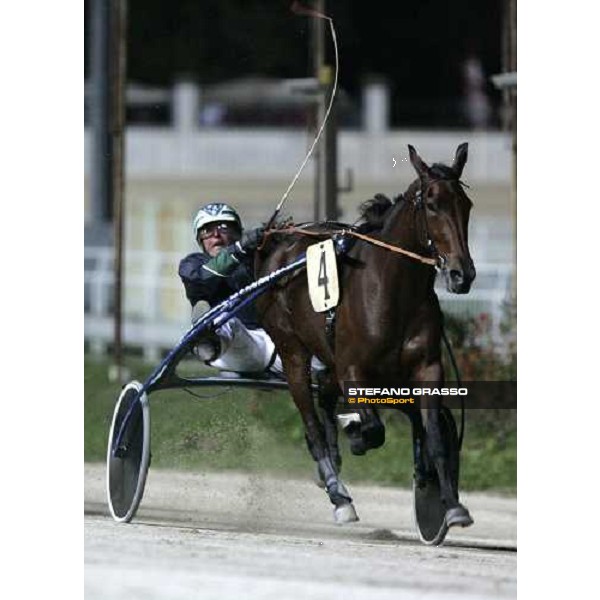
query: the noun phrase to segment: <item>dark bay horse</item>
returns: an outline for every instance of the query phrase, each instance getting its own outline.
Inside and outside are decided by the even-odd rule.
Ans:
[[[350,495],[339,476],[341,461],[337,443],[336,406],[344,381],[369,382],[395,382],[405,385],[441,385],[445,381],[441,358],[442,313],[434,290],[435,268],[359,239],[339,262],[340,300],[337,310],[333,348],[325,332],[325,315],[313,311],[308,294],[306,276],[303,271],[271,289],[256,301],[263,326],[272,338],[281,357],[293,399],[303,419],[308,446],[334,508],[335,521],[342,522],[357,520]],[[380,196],[365,204],[363,215],[372,230],[372,237],[423,256],[434,258],[446,279],[447,290],[459,294],[468,293],[476,272],[468,248],[468,221],[472,204],[463,189],[460,178],[467,159],[468,146],[465,142],[458,147],[452,167],[441,164],[427,165],[412,146],[408,145],[410,160],[419,176],[395,202]],[[444,442],[441,404],[437,396],[432,396],[416,410],[405,409],[413,427],[416,483],[429,471],[437,474],[444,526],[471,525],[472,519],[458,498],[457,467],[452,465]],[[263,248],[256,255],[256,275],[261,276],[290,263],[320,238],[276,233],[268,236]],[[316,356],[328,367],[323,386],[323,401],[316,407],[310,389],[310,365],[312,356]],[[323,224],[309,228],[326,236],[331,225]]]

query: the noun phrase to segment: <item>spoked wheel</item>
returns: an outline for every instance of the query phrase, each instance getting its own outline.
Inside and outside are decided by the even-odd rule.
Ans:
[[[419,537],[425,545],[438,545],[443,542],[450,526],[455,523],[447,523],[446,508],[441,499],[440,483],[435,467],[431,465],[427,453],[426,443],[423,438],[420,450],[422,457],[423,464],[427,465],[427,472],[422,474],[413,481],[414,503],[414,516]],[[440,411],[440,428],[443,442],[449,462],[452,485],[456,495],[458,495],[459,461],[459,449],[456,425],[452,414],[448,408],[442,407]]]
[[[150,419],[147,395],[144,393],[138,401],[138,394],[143,385],[138,382],[132,381],[123,388],[116,403],[109,435],[107,457],[107,491],[109,508],[114,519],[119,522],[129,522],[134,516],[142,497],[150,460]]]

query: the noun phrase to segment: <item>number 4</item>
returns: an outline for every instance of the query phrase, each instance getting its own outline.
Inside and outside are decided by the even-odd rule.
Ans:
[[[328,287],[329,277],[328,279],[327,273],[325,256],[325,251],[322,251],[321,254],[320,261],[318,278],[317,282],[319,286],[324,286],[325,300],[329,300],[330,298]]]

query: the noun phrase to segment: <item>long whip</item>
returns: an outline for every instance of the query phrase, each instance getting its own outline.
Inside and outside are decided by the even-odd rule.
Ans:
[[[326,19],[329,23],[331,33],[334,46],[335,56],[335,74],[332,92],[325,116],[317,134],[307,154],[287,189],[281,198],[274,212],[267,223],[266,228],[268,230],[272,227],[298,178],[303,170],[319,140],[324,129],[333,105],[337,89],[339,62],[338,50],[336,34],[332,18],[313,9],[304,6],[299,2],[295,1],[291,7],[292,12],[299,15],[303,15]]]

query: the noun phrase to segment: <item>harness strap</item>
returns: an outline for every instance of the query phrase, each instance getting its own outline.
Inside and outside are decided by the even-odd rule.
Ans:
[[[265,368],[267,371],[271,369],[275,362],[277,357],[277,350],[274,348],[273,352],[270,358],[269,362]]]
[[[336,311],[334,306],[326,312],[325,317],[325,332],[327,340],[332,351],[336,350],[335,349],[335,329]]]

